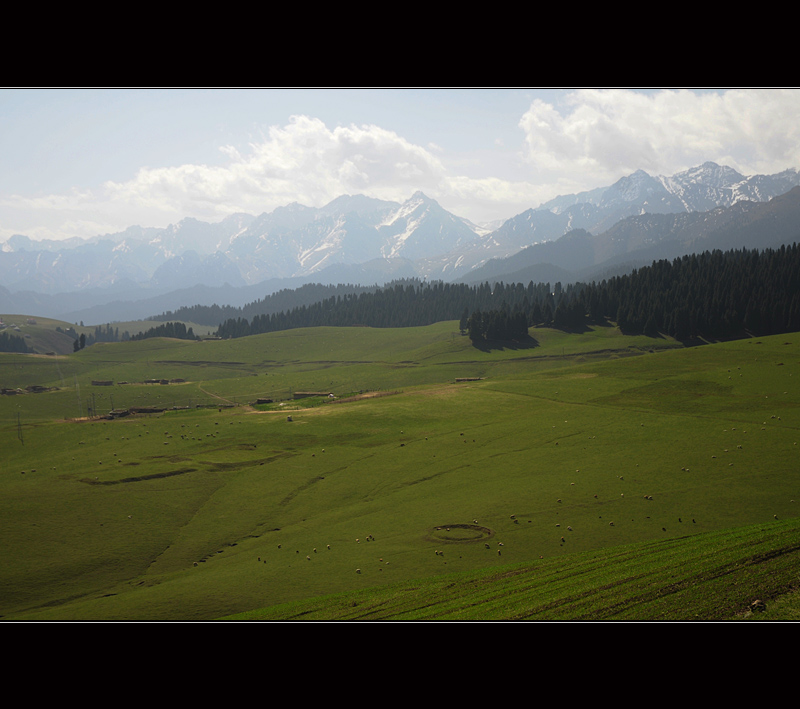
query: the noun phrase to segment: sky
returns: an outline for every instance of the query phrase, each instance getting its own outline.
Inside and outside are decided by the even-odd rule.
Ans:
[[[189,217],[214,223],[237,211],[257,215],[294,202],[319,208],[342,194],[359,194],[401,202],[419,189],[451,212],[479,224],[508,219],[557,196],[605,186],[641,168],[652,175],[670,175],[710,160],[733,168],[745,175],[771,174],[800,165],[800,89],[786,88],[508,88],[10,88],[0,89],[0,243],[17,233],[36,239],[84,238],[122,231],[128,226],[163,227]]]

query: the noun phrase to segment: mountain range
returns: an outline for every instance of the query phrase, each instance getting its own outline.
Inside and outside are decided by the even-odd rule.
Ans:
[[[339,197],[320,209],[294,203],[257,216],[236,213],[215,224],[188,218],[165,228],[129,227],[126,231],[85,240],[37,241],[15,234],[0,247],[0,312],[37,314],[96,323],[142,318],[186,305],[222,303],[240,306],[276,291],[312,282],[327,283],[382,284],[402,277],[471,282],[489,280],[549,282],[587,280],[697,250],[713,248],[765,248],[800,239],[800,175],[797,170],[746,177],[728,167],[709,162],[671,176],[650,176],[641,169],[607,187],[559,197],[506,220],[498,229],[482,228],[447,211],[420,191],[401,204],[360,195]]]

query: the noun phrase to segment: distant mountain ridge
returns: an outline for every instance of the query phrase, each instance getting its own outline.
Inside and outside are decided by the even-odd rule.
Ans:
[[[235,301],[239,290],[246,291],[251,301],[255,286],[278,289],[314,282],[370,284],[411,277],[450,281],[479,279],[485,268],[507,274],[535,267],[540,280],[550,266],[558,275],[582,273],[607,262],[611,265],[656,251],[657,242],[691,243],[692,229],[698,238],[720,220],[737,218],[734,207],[746,213],[754,202],[766,202],[800,185],[798,170],[746,177],[731,168],[708,162],[675,175],[653,177],[640,169],[607,187],[556,198],[505,221],[491,233],[445,210],[435,201],[418,191],[402,204],[358,195],[344,195],[318,209],[294,203],[257,216],[234,214],[214,224],[188,218],[162,229],[131,226],[126,231],[83,240],[37,242],[18,234],[0,245],[0,312],[27,312],[26,303],[42,305],[52,315],[75,314],[90,307],[100,322],[111,321],[114,301],[159,305],[140,317],[195,303],[176,302],[177,294],[201,286],[230,293]],[[678,240],[663,235],[681,232]],[[515,256],[516,263],[497,263]],[[125,307],[128,316],[137,309]]]
[[[258,216],[234,215],[214,225],[188,218],[162,229],[131,227],[120,233],[82,240],[36,242],[22,235],[14,235],[0,248],[0,282],[11,291],[31,290],[43,293],[70,292],[127,283],[158,290],[169,276],[175,289],[202,283],[209,286],[250,285],[272,278],[306,277],[333,265],[355,265],[378,259],[421,259],[460,247],[482,233],[478,227],[448,212],[419,191],[402,204],[357,195],[340,197],[320,209],[292,204]]]
[[[583,229],[576,229],[555,240],[530,246],[505,259],[494,259],[458,280],[468,283],[479,283],[484,281],[525,282],[542,280],[537,277],[548,272],[554,274],[547,280],[568,282],[598,280],[613,275],[617,275],[662,259],[672,259],[688,254],[709,251],[747,248],[768,249],[800,241],[800,186],[767,202],[739,201],[728,207],[719,207],[706,212],[659,214],[643,214],[623,219],[606,231],[595,235]]]
[[[608,187],[556,198],[507,220],[499,229],[473,243],[468,249],[440,258],[427,276],[451,279],[460,278],[492,259],[505,258],[532,245],[555,240],[574,230],[584,230],[593,234],[606,232],[623,219],[646,214],[682,214],[707,211],[721,207],[729,207],[745,201],[766,202],[800,185],[800,173],[793,168],[771,176],[759,175],[746,177],[728,167],[707,162],[702,165],[668,177],[652,177],[641,169]]]

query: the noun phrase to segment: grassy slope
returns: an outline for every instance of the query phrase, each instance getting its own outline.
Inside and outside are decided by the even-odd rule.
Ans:
[[[72,327],[79,335],[93,336],[97,326],[85,326],[55,319],[38,317],[32,318],[36,323],[28,324],[29,316],[17,314],[0,314],[0,318],[6,325],[9,333],[25,338],[26,344],[39,354],[54,353],[65,355],[72,354],[74,347],[74,340],[64,332],[58,332],[57,327],[64,331]],[[159,322],[142,320],[141,321],[115,322],[112,327],[119,331],[120,336],[126,331],[131,335],[137,335],[163,323]],[[184,322],[187,328],[192,327],[195,334],[199,336],[211,335],[217,329],[188,322]],[[107,325],[103,324],[101,329],[105,330]],[[14,326],[20,327],[18,332]]]
[[[473,572],[447,575],[295,602],[232,616],[232,620],[727,620],[746,618],[762,620],[800,620],[800,582],[797,571],[800,555],[800,521],[793,519],[657,542],[628,545]],[[750,609],[756,598],[766,605],[757,612]]]
[[[793,376],[798,370],[797,335],[648,354],[666,341],[623,337],[610,327],[571,337],[555,331],[535,331],[538,347],[478,351],[446,324],[409,330],[327,329],[288,332],[233,341],[197,343],[162,340],[97,346],[63,359],[5,356],[1,370],[5,382],[59,385],[60,391],[0,399],[0,430],[7,452],[0,484],[0,528],[9,556],[0,575],[0,613],[7,618],[210,618],[335,593],[460,573],[469,574],[501,564],[553,564],[627,544],[655,544],[797,516],[796,447],[799,395]],[[221,398],[239,403],[261,396],[288,397],[293,390],[328,389],[340,394],[373,388],[402,394],[294,411],[292,424],[277,412],[253,413],[247,406],[215,411],[182,411],[121,421],[65,424],[52,419],[77,411],[77,396],[101,395],[91,379],[133,380],[146,377],[186,377],[186,385],[115,385],[114,405]],[[439,527],[477,521],[492,532],[472,543],[456,542]],[[486,377],[481,381],[454,385],[455,377]]]

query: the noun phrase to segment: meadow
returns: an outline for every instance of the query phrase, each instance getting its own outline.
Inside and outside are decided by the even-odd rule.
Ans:
[[[0,431],[4,451],[0,484],[0,531],[5,557],[0,574],[0,616],[6,620],[204,620],[222,618],[426,617],[408,606],[463,599],[442,618],[626,618],[632,606],[599,591],[653,573],[666,585],[691,568],[695,581],[714,559],[735,569],[749,548],[785,564],[724,604],[727,619],[745,612],[753,594],[782,594],[798,583],[796,543],[779,536],[797,534],[798,455],[800,334],[685,347],[667,338],[626,337],[611,325],[574,333],[532,328],[530,343],[476,349],[453,322],[406,329],[310,328],[230,340],[196,342],[160,339],[95,345],[68,356],[0,355],[0,387],[21,390],[35,384],[52,390],[0,396]],[[677,604],[668,612],[639,604],[635,618],[719,618],[708,607]],[[502,603],[480,616],[481,605],[463,589],[478,586],[477,577],[506,587]],[[535,613],[579,588],[592,608],[560,605],[558,614]],[[333,607],[363,607],[367,597],[382,598],[387,614],[342,615]],[[98,417],[114,409],[150,406],[161,411],[109,420]],[[386,597],[406,597],[396,617]],[[300,390],[335,394],[295,400]],[[567,572],[596,564],[593,573]]]

